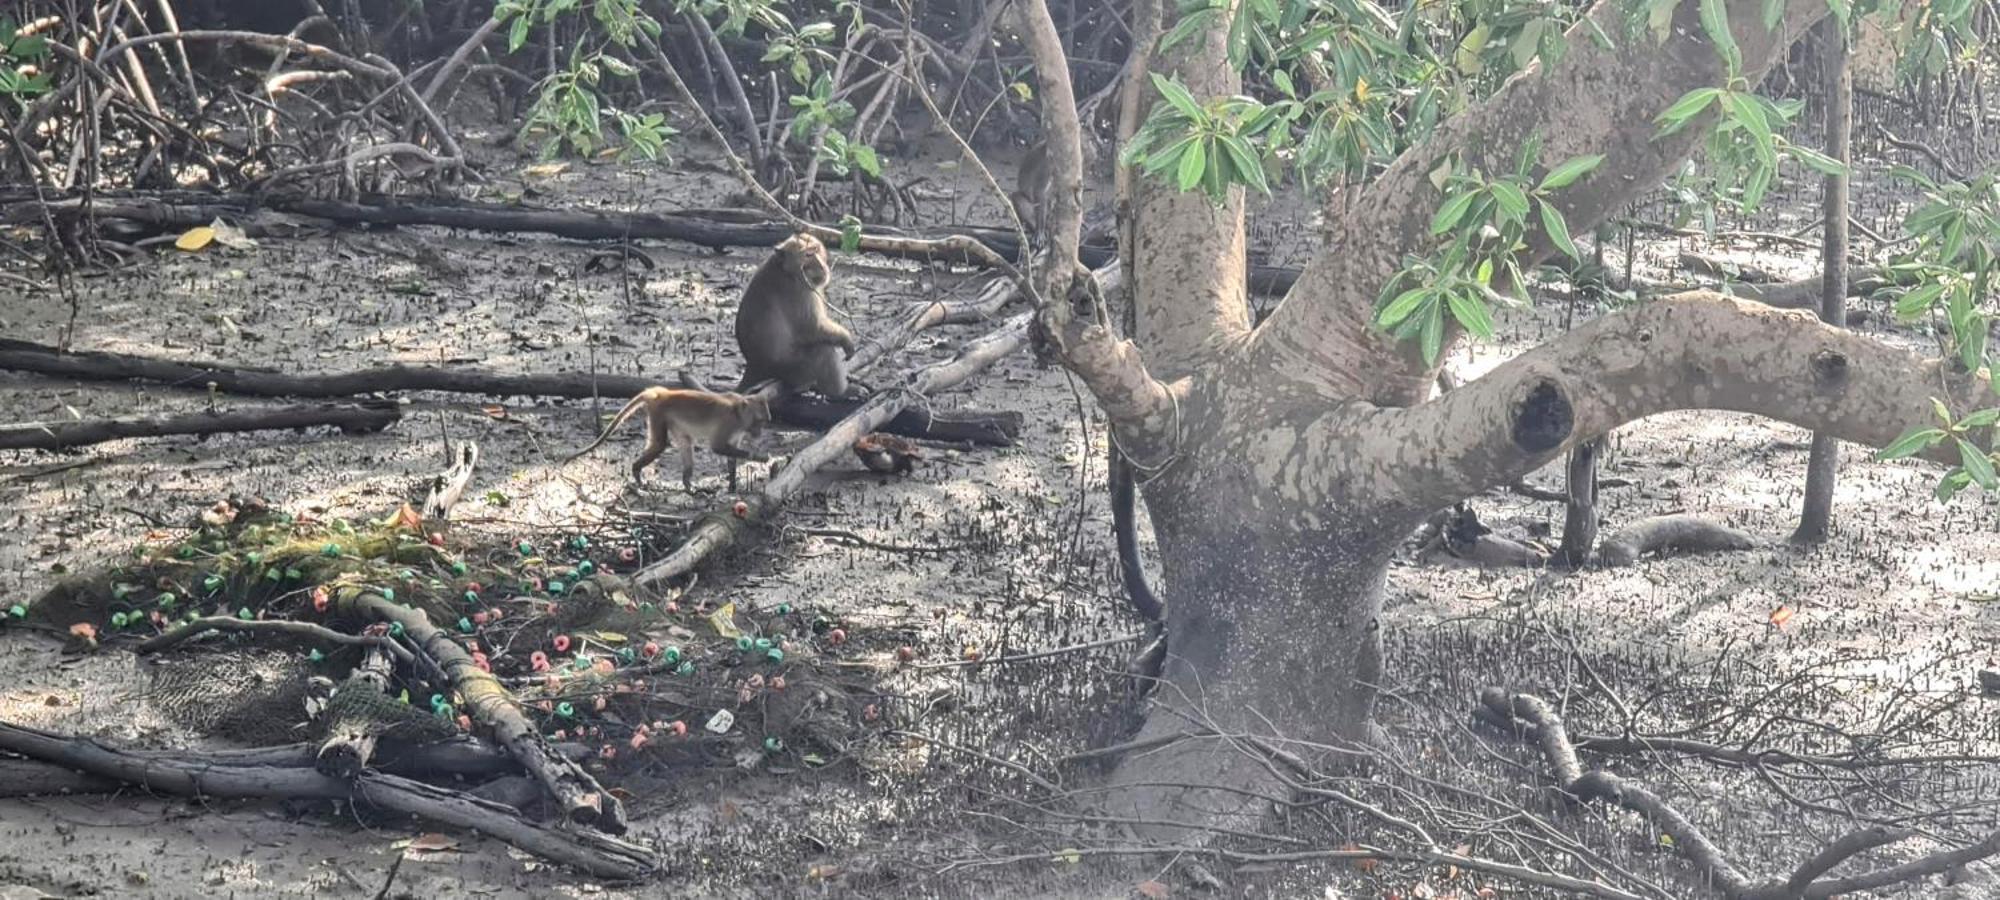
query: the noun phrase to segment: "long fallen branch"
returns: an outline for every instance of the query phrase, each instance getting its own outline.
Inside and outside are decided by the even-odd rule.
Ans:
[[[1900,884],[1945,873],[1967,863],[2000,854],[2000,830],[1968,846],[1935,852],[1908,862],[1850,876],[1821,877],[1863,851],[1912,837],[1915,832],[1871,826],[1843,835],[1801,863],[1785,881],[1754,884],[1705,833],[1660,796],[1641,784],[1603,770],[1585,771],[1560,716],[1540,698],[1490,686],[1480,691],[1480,719],[1538,745],[1561,789],[1582,800],[1602,800],[1643,815],[1731,900],[1823,900]]]
[[[462,707],[474,721],[490,730],[496,740],[550,793],[570,821],[592,825],[610,834],[622,834],[626,829],[621,802],[577,763],[557,752],[527,718],[511,694],[489,673],[479,668],[469,653],[449,635],[435,626],[421,610],[400,606],[378,594],[366,593],[338,597],[338,613],[374,622],[399,623],[411,643],[439,664],[464,702]]]
[[[480,369],[395,365],[330,374],[292,374],[205,361],[183,362],[139,355],[100,351],[61,352],[57,347],[0,337],[0,369],[87,380],[110,381],[141,380],[194,389],[213,385],[215,390],[248,396],[339,397],[382,392],[429,391],[500,396],[553,396],[577,399],[630,397],[661,382],[639,377],[587,373],[509,374]],[[1012,446],[1024,421],[1018,412],[927,416],[912,412],[900,414],[877,429],[919,439],[990,446]],[[781,421],[812,429],[850,414],[862,402],[850,400],[809,401],[799,397],[773,407]]]
[[[287,195],[252,196],[181,191],[155,192],[94,193],[87,208],[93,216],[128,219],[170,229],[194,227],[264,209],[310,216],[345,225],[438,226],[507,233],[534,232],[581,240],[676,240],[710,248],[773,246],[796,230],[788,223],[768,220],[748,221],[722,211],[646,213],[595,210],[551,209],[462,201],[366,195],[352,202]],[[925,236],[908,235],[894,228],[869,227],[860,250],[894,258],[982,264],[977,254],[963,249],[940,251],[935,242],[969,237],[1008,261],[1022,262],[1020,238],[1009,229],[957,225],[936,227]],[[57,218],[78,216],[85,207],[79,199],[52,193],[45,202],[26,190],[0,190],[0,205],[14,205],[17,217],[46,210]],[[1297,281],[1298,268],[1249,266],[1249,289],[1258,295],[1281,296]],[[1116,247],[1106,244],[1081,244],[1078,261],[1095,270],[1116,262]],[[838,234],[837,225],[816,225]]]
[[[399,776],[369,771],[348,780],[323,775],[309,768],[219,765],[183,752],[171,757],[130,753],[81,738],[70,738],[0,721],[0,749],[150,790],[191,797],[300,799],[311,798],[352,800],[385,810],[420,817],[492,836],[520,849],[600,877],[633,880],[658,871],[662,862],[652,849],[589,831],[560,829],[524,820],[513,808]]]
[[[790,496],[800,490],[814,471],[849,452],[854,440],[880,428],[914,400],[959,383],[1026,345],[1032,313],[1021,313],[1007,320],[999,329],[969,344],[957,358],[916,371],[901,386],[876,393],[856,411],[793,457],[765,483],[761,491],[744,500],[749,512],[740,518],[724,512],[707,516],[669,557],[634,574],[635,584],[650,585],[688,573],[710,554],[733,543],[739,533],[751,523],[776,512]]]
[[[406,664],[414,664],[414,657],[409,650],[384,637],[347,634],[312,623],[286,620],[244,620],[229,616],[212,616],[199,618],[143,641],[134,649],[141,655],[169,648],[201,634],[218,631],[283,636],[306,642],[373,647],[393,655]]]
[[[357,403],[295,405],[271,409],[98,419],[68,422],[38,422],[0,426],[0,449],[60,449],[91,445],[124,438],[178,435],[204,435],[269,430],[287,430],[318,426],[335,426],[346,434],[364,434],[382,430],[401,419],[400,407],[392,402],[366,401]]]

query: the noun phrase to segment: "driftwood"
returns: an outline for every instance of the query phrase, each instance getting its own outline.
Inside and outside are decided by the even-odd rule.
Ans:
[[[479,369],[394,365],[342,373],[294,375],[204,361],[183,362],[131,354],[98,351],[62,352],[53,346],[0,338],[0,369],[87,380],[142,380],[196,389],[213,384],[218,391],[253,396],[338,397],[393,391],[432,391],[500,396],[555,396],[575,399],[630,397],[661,382],[645,378],[587,373],[516,375]],[[878,429],[912,438],[990,446],[1012,446],[1024,421],[1018,412],[925,415],[912,411],[901,413]],[[815,430],[850,414],[860,401],[814,401],[796,397],[773,407],[780,421]]]
[[[793,233],[793,226],[764,217],[748,222],[736,211],[692,211],[649,213],[539,208],[434,198],[415,203],[412,198],[365,195],[353,202],[288,195],[219,195],[185,191],[141,192],[93,193],[88,208],[93,217],[129,219],[163,228],[189,228],[263,209],[303,215],[345,225],[437,226],[497,232],[535,232],[582,240],[672,239],[709,248],[772,247]],[[84,206],[79,199],[51,192],[45,202],[29,190],[0,190],[0,205],[14,205],[18,217],[46,211],[56,218],[79,216]],[[968,226],[941,226],[930,231],[928,237],[967,237],[982,243],[999,256],[1018,263],[1022,260],[1019,236],[1009,229]],[[1252,293],[1276,296],[1287,292],[1300,275],[1297,269],[1251,265],[1247,278]],[[863,246],[869,252],[891,257],[973,264],[980,261],[970,254],[942,254],[887,244]],[[1104,243],[1079,246],[1079,262],[1100,269],[1116,261],[1116,247]],[[894,228],[871,227],[868,235],[909,236]]]
[[[350,800],[388,811],[415,816],[489,835],[523,850],[599,877],[634,880],[659,870],[662,861],[651,849],[593,832],[545,826],[522,819],[513,808],[399,776],[367,771],[350,780],[327,776],[308,768],[218,764],[182,751],[171,756],[129,753],[86,739],[70,738],[0,721],[0,750],[150,790],[191,797],[311,799],[316,798]]]
[[[198,635],[217,631],[285,636],[306,643],[368,646],[394,655],[405,664],[414,664],[413,654],[389,638],[347,634],[312,623],[286,620],[244,620],[231,616],[211,616],[196,619],[143,641],[134,649],[140,654],[157,652],[179,644]]]
[[[899,388],[876,393],[855,412],[790,459],[783,468],[768,479],[759,493],[745,500],[746,513],[739,517],[727,512],[707,516],[671,555],[633,575],[634,583],[650,585],[688,573],[709,555],[731,544],[748,524],[777,511],[787,498],[802,488],[813,471],[848,454],[855,439],[881,428],[881,424],[897,417],[911,400],[959,383],[1026,345],[1031,312],[1012,317],[996,331],[968,345],[956,359],[915,371]]]
[[[178,435],[204,435],[253,431],[298,429],[315,426],[336,426],[345,434],[363,434],[382,430],[401,418],[400,406],[392,402],[365,401],[354,403],[293,405],[271,409],[224,412],[206,412],[169,416],[146,416],[62,422],[28,423],[0,426],[0,449],[61,449],[91,445],[124,438]]]
[[[488,729],[528,773],[536,777],[555,800],[570,821],[592,825],[610,834],[622,834],[626,829],[621,802],[574,761],[558,753],[526,717],[510,693],[491,674],[477,667],[470,654],[447,634],[436,627],[422,611],[401,606],[373,593],[339,598],[339,612],[371,621],[402,624],[407,640],[437,662],[463,701],[463,708],[472,719]]]

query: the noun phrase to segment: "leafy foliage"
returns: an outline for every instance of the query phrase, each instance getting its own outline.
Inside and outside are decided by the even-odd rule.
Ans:
[[[0,95],[12,100],[18,109],[26,111],[28,101],[47,92],[52,84],[48,74],[40,70],[39,64],[48,58],[50,52],[45,39],[34,35],[20,35],[17,24],[0,17]]]

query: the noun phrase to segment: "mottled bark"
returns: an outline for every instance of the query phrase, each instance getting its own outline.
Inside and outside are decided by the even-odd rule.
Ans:
[[[1825,176],[1822,209],[1823,218],[1822,277],[1819,312],[1822,320],[1839,326],[1846,322],[1846,273],[1849,244],[1849,179],[1846,171]],[[1826,69],[1827,107],[1825,119],[1826,155],[1846,166],[1849,162],[1852,113],[1852,80],[1846,36],[1835,19],[1822,22],[1822,62]],[[1839,445],[1832,435],[1815,433],[1809,455],[1801,518],[1792,540],[1801,544],[1824,541],[1831,530],[1833,496],[1839,465]]]
[[[1370,325],[1375,298],[1409,253],[1422,253],[1432,242],[1427,223],[1443,198],[1430,181],[1432,172],[1456,155],[1486,172],[1511,171],[1523,146],[1539,136],[1542,168],[1585,154],[1604,154],[1600,168],[1556,195],[1572,233],[1585,233],[1656,186],[1694,150],[1713,112],[1672,136],[1657,137],[1653,119],[1691,89],[1722,84],[1723,65],[1699,22],[1698,3],[1681,3],[1666,41],[1656,44],[1650,35],[1628,37],[1623,4],[1605,0],[1568,32],[1569,50],[1551,70],[1534,63],[1489,99],[1440,126],[1433,138],[1407,151],[1363,193],[1286,298],[1256,333],[1251,354],[1258,368],[1330,397],[1355,397],[1386,405],[1406,405],[1423,400],[1431,375],[1412,345],[1396,343]],[[1744,77],[1754,85],[1809,26],[1829,13],[1823,0],[1791,0],[1776,32],[1763,27],[1761,2],[1734,0],[1728,4],[1732,33],[1742,52]],[[1524,270],[1552,252],[1552,244],[1537,232],[1519,258]],[[1594,37],[1598,31],[1611,38],[1607,48]]]

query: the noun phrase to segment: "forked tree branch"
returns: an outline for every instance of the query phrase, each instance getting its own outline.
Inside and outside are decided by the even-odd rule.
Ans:
[[[1696,0],[1681,0],[1663,43],[1646,33],[1630,36],[1625,3],[1602,0],[1565,36],[1569,49],[1552,69],[1537,61],[1476,107],[1443,123],[1431,138],[1405,152],[1361,196],[1284,300],[1258,331],[1251,349],[1262,369],[1328,396],[1352,396],[1385,405],[1408,405],[1424,399],[1431,377],[1413,342],[1399,343],[1371,325],[1376,297],[1410,254],[1423,254],[1435,243],[1428,226],[1444,196],[1430,183],[1433,173],[1457,157],[1489,177],[1513,171],[1522,148],[1535,139],[1542,141],[1536,176],[1571,158],[1601,153],[1605,161],[1581,180],[1554,193],[1572,233],[1586,232],[1657,185],[1693,152],[1713,121],[1712,110],[1671,136],[1658,136],[1654,119],[1691,89],[1724,85],[1725,67],[1701,24]],[[1780,26],[1774,31],[1763,27],[1763,0],[1727,0],[1730,31],[1742,53],[1742,77],[1753,86],[1829,8],[1823,0],[1788,0]],[[1537,227],[1518,259],[1526,269],[1554,251]]]
[[[1044,283],[1044,295],[1052,298],[1062,296],[1071,276],[1081,266],[1077,261],[1082,229],[1082,157],[1081,127],[1069,72],[1069,62],[1062,48],[1062,41],[1045,0],[1013,0],[1022,25],[1020,36],[1031,55],[1040,92],[1040,116],[1051,178],[1048,222],[1051,259]]]
[[[1484,376],[1420,406],[1393,410],[1352,403],[1315,425],[1334,449],[1320,459],[1348,489],[1379,492],[1360,496],[1400,497],[1415,509],[1433,509],[1520,478],[1574,445],[1646,416],[1681,409],[1718,409],[1759,414],[1870,446],[1885,446],[1911,427],[1932,422],[1930,398],[1939,398],[1957,415],[1988,403],[1986,373],[1964,374],[1954,361],[1929,360],[1854,332],[1831,327],[1800,311],[1779,310],[1705,291],[1666,297],[1626,312],[1607,315],[1509,361]],[[1959,455],[1947,442],[1929,458],[1955,464]]]

